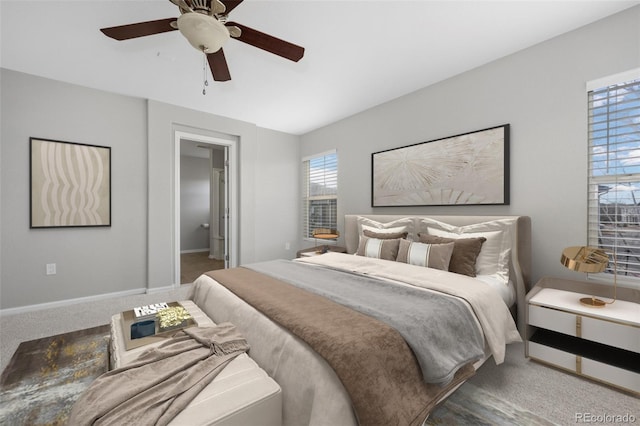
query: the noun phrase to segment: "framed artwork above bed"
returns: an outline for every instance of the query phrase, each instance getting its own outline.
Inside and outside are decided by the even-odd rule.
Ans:
[[[372,207],[405,206],[483,205],[509,205],[509,124],[499,126],[393,149],[372,153]]]

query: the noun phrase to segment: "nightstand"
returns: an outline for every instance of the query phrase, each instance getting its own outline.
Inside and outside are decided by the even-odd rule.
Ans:
[[[305,249],[302,249],[297,252],[297,257],[305,257],[319,255],[323,253],[319,252],[323,249],[323,246],[319,246],[317,247],[313,247]],[[336,246],[328,245],[328,251],[331,252],[345,253],[347,252],[345,247]]]
[[[586,377],[605,383],[636,394],[640,394],[640,306],[638,298],[640,292],[636,290],[618,288],[618,301],[603,308],[593,308],[581,305],[578,299],[595,295],[606,298],[606,294],[612,291],[611,287],[597,284],[552,278],[542,278],[527,296],[527,339],[525,349],[526,355],[532,359]]]

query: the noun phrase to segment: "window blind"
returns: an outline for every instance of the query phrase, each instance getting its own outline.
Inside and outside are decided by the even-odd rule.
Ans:
[[[640,78],[629,81],[605,86],[588,92],[589,143],[588,222],[588,234],[589,244],[603,249],[617,260],[617,274],[619,279],[627,278],[640,283]],[[614,263],[610,262],[606,272],[614,273]]]
[[[303,238],[313,238],[313,230],[321,228],[337,229],[337,191],[338,185],[337,154],[335,150],[308,157],[303,160]]]

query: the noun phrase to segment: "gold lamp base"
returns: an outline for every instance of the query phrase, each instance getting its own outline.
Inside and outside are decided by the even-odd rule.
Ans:
[[[595,308],[602,308],[606,306],[606,303],[603,301],[594,297],[586,297],[580,299],[580,303],[585,306]]]

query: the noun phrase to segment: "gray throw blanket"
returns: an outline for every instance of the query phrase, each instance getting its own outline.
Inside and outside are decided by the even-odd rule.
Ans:
[[[82,425],[166,425],[189,404],[192,399],[217,376],[220,371],[234,358],[249,349],[247,342],[230,323],[223,323],[213,327],[193,327],[181,330],[165,342],[142,353],[134,363],[108,372],[96,379],[74,405],[68,424],[73,426]]]
[[[396,284],[385,280],[284,260],[277,260],[246,265],[243,267],[268,275],[324,297],[386,323],[396,329],[407,342],[413,351],[419,363],[426,383],[445,384],[451,381],[456,371],[464,365],[481,359],[484,355],[484,339],[473,314],[463,301],[459,299],[408,285]]]

